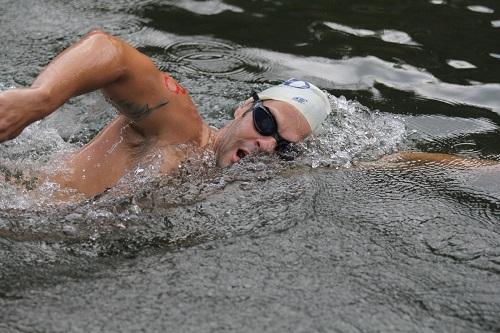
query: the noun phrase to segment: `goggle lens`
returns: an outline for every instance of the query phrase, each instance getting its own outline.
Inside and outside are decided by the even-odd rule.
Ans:
[[[267,136],[271,136],[277,132],[277,126],[275,121],[272,115],[269,111],[265,110],[263,106],[256,106],[253,111],[253,115],[254,125],[257,131],[262,135]]]
[[[293,160],[297,153],[293,146],[291,142],[283,138],[279,135],[277,123],[273,115],[269,109],[263,105],[261,100],[256,92],[252,92],[252,96],[254,100],[254,105],[252,109],[254,127],[258,133],[264,136],[273,136],[275,139],[277,144],[275,149],[280,157],[285,160]]]

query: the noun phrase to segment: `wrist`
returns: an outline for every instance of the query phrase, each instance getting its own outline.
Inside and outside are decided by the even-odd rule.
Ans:
[[[37,87],[38,88],[29,88],[29,104],[30,104],[28,109],[32,119],[32,122],[42,119],[49,115],[56,110],[58,106],[52,97],[50,92],[46,89],[41,88]]]

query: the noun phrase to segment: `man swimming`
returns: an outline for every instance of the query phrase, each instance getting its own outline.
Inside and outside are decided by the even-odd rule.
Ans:
[[[52,176],[51,181],[58,183],[61,187],[75,190],[87,196],[95,195],[116,184],[118,180],[140,163],[146,162],[153,156],[160,156],[161,171],[167,173],[176,168],[189,154],[209,150],[215,153],[217,166],[225,167],[237,162],[245,156],[261,152],[286,152],[290,144],[301,141],[317,129],[330,112],[330,104],[325,94],[311,83],[292,79],[280,85],[252,95],[244,104],[235,110],[234,119],[219,130],[212,129],[202,120],[186,90],[169,75],[160,71],[149,58],[120,39],[98,30],[89,34],[57,56],[36,79],[29,88],[11,90],[0,93],[0,142],[14,138],[28,125],[49,115],[74,96],[101,89],[120,114],[89,143],[66,159],[64,172]],[[476,164],[459,157],[441,154],[413,153],[401,153],[386,158],[385,161],[402,160],[437,161],[448,163]]]
[[[161,171],[167,173],[175,168],[193,151],[211,150],[215,153],[217,166],[225,167],[237,162],[247,155],[263,152],[285,152],[290,144],[301,141],[316,130],[331,110],[327,96],[322,91],[310,83],[292,79],[279,86],[270,88],[259,94],[255,93],[241,106],[236,109],[233,120],[219,130],[212,129],[202,120],[186,90],[169,75],[160,71],[149,58],[120,39],[99,31],[93,31],[56,57],[35,80],[30,88],[8,90],[0,94],[0,142],[14,138],[28,125],[49,115],[74,96],[100,89],[121,114],[109,124],[88,144],[65,160],[66,172],[53,176],[51,180],[66,188],[73,189],[88,196],[92,196],[112,186],[129,171],[152,155],[161,156]]]

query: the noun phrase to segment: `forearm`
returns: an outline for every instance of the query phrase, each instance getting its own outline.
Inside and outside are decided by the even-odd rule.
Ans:
[[[101,32],[94,32],[89,34],[55,58],[36,79],[30,88],[13,89],[0,93],[0,142],[14,138],[27,126],[33,122],[41,119],[53,112],[72,97],[86,92],[112,86],[114,82],[120,82],[127,74],[128,62],[133,61],[128,59],[131,52],[139,53],[118,39]]]
[[[166,89],[166,77],[154,64],[151,59],[123,41],[102,32],[93,32],[57,56],[36,79],[30,88],[18,89],[0,93],[0,141],[11,139],[18,135],[27,125],[52,113],[70,98],[94,90],[102,89],[104,93],[117,108],[121,112],[150,135],[156,135],[162,128],[167,114],[162,112],[163,116],[148,117],[155,111],[161,109],[165,110],[172,100],[178,100],[177,91]],[[177,85],[174,79],[169,78],[171,83]]]
[[[87,92],[99,89],[119,79],[125,74],[126,67],[124,64],[122,42],[102,32],[92,32],[57,56],[36,79],[30,87],[46,100],[46,113],[51,113],[63,104],[70,98]],[[40,119],[47,115],[43,114]]]

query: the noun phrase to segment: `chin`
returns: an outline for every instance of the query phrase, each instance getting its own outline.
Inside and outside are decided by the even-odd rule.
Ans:
[[[216,156],[216,165],[219,167],[224,168],[229,166],[233,164],[230,159],[229,157],[223,158],[226,156]]]
[[[216,166],[220,168],[224,168],[230,165],[227,165],[229,164],[222,162],[224,161],[217,161],[216,165],[218,165]]]

